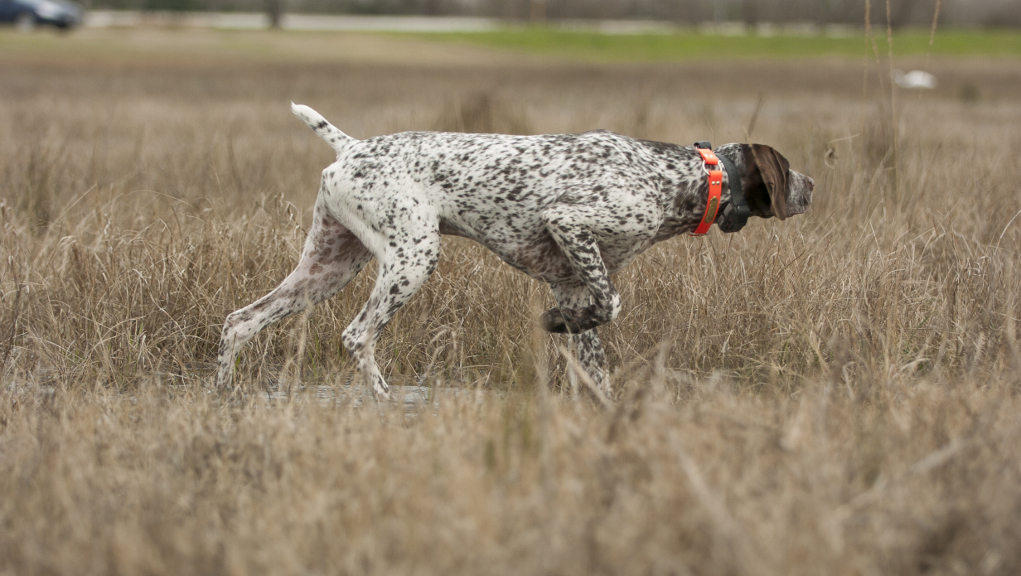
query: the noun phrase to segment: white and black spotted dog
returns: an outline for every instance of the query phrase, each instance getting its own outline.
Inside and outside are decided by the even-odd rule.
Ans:
[[[706,212],[708,187],[703,160],[695,148],[635,139],[602,130],[579,134],[526,136],[422,132],[407,132],[360,141],[346,135],[309,107],[292,104],[292,111],[335,149],[338,159],[324,170],[313,214],[313,222],[296,269],[271,293],[226,317],[219,348],[217,384],[228,386],[239,349],[264,327],[337,294],[374,257],[379,260],[378,276],[369,300],[341,336],[355,362],[357,373],[379,398],[389,396],[389,388],[374,359],[374,347],[381,330],[424,283],[437,266],[442,233],[466,237],[483,244],[510,265],[550,285],[558,305],[541,316],[545,330],[570,334],[580,366],[605,393],[610,393],[605,356],[595,328],[618,317],[622,301],[609,277],[653,244],[696,229]],[[811,201],[814,180],[790,169],[786,158],[765,145],[727,144],[714,150],[738,175],[750,216],[786,218],[805,212]],[[732,211],[731,179],[724,171],[720,214]],[[726,232],[741,227],[726,219],[716,222]]]

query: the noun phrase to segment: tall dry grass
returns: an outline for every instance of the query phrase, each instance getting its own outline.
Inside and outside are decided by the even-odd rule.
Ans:
[[[893,127],[879,67],[863,96],[861,63],[844,61],[738,62],[723,67],[711,96],[702,89],[720,63],[648,67],[597,66],[539,62],[417,66],[241,61],[77,62],[0,60],[0,246],[0,379],[0,571],[12,573],[739,573],[743,574],[1016,573],[1020,566],[1016,310],[1021,250],[1016,82],[1014,62],[937,61],[941,90],[923,97],[901,94]],[[318,180],[331,151],[289,115],[287,100],[306,102],[357,138],[412,128],[562,133],[599,127],[665,141],[744,141],[761,92],[762,102],[750,140],[772,144],[818,182],[812,211],[787,222],[755,220],[739,235],[680,238],[655,247],[615,278],[626,303],[620,318],[601,331],[613,364],[618,406],[606,413],[561,397],[562,363],[554,339],[535,332],[537,314],[552,304],[547,290],[469,242],[446,239],[438,272],[385,331],[376,356],[393,382],[471,390],[416,410],[361,404],[349,394],[324,404],[307,391],[314,385],[340,391],[350,375],[339,333],[368,296],[372,269],[316,312],[265,331],[242,354],[243,395],[221,395],[209,387],[216,340],[224,315],[270,290],[295,264]],[[286,400],[267,400],[259,390],[289,391]]]

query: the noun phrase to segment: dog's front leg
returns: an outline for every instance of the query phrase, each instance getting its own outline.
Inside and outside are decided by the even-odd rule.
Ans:
[[[594,383],[605,395],[610,396],[610,383],[607,374],[607,361],[597,330],[595,328],[576,334],[570,334],[569,338],[573,352],[580,366]],[[558,305],[562,309],[581,309],[589,305],[592,299],[588,292],[583,285],[577,282],[569,282],[550,285]],[[573,389],[577,389],[577,376],[572,368],[568,366],[568,375]]]
[[[616,318],[621,308],[620,295],[611,281],[594,234],[586,224],[591,216],[589,207],[563,204],[550,206],[542,215],[543,223],[563,253],[576,277],[577,283],[590,299],[574,299],[567,305],[558,302],[560,308],[550,310],[543,314],[543,328],[551,332],[579,334],[595,327],[609,322]]]

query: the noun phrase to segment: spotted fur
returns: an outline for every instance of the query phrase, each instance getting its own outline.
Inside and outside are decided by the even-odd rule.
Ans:
[[[605,357],[595,328],[618,317],[622,300],[610,277],[653,244],[695,229],[703,216],[708,190],[700,155],[691,147],[635,139],[603,130],[574,134],[527,136],[423,132],[407,132],[359,141],[346,135],[309,107],[292,104],[292,111],[336,150],[338,159],[324,170],[310,228],[298,267],[270,294],[226,317],[220,344],[217,381],[220,386],[228,385],[238,350],[262,328],[332,296],[351,280],[373,256],[379,261],[378,278],[369,299],[341,336],[361,378],[379,398],[388,396],[389,388],[374,359],[374,346],[381,330],[422,285],[438,264],[441,233],[466,237],[483,244],[511,266],[551,285],[558,307],[545,312],[540,320],[547,331],[569,333],[580,365],[605,393],[610,393]],[[728,144],[715,149],[737,165],[753,216],[786,218],[804,212],[810,205],[813,180],[788,168],[788,161],[767,145]],[[731,199],[725,173],[721,215]]]

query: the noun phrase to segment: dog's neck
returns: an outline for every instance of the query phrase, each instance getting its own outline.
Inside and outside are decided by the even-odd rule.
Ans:
[[[678,153],[684,155],[684,159],[678,159],[677,165],[684,166],[668,179],[680,186],[682,190],[668,193],[666,197],[673,198],[673,203],[667,210],[659,230],[652,240],[654,244],[681,234],[692,232],[696,229],[704,214],[709,191],[708,181],[704,172],[693,167],[701,162],[701,156],[691,147],[676,147]],[[737,179],[742,177],[745,164],[740,144],[730,144],[719,147],[714,151],[717,156],[726,155],[727,161],[732,163]],[[731,203],[731,193],[729,183],[729,177],[725,177],[716,221],[719,222],[725,210]],[[690,174],[700,174],[699,178],[692,180]]]
[[[750,209],[744,193],[741,174],[744,163],[744,157],[740,145],[736,149],[728,146],[722,146],[715,152],[723,166],[726,177],[724,181],[724,187],[728,196],[725,202],[721,199],[721,205],[717,221],[719,227],[723,232],[731,233],[740,231],[746,224],[750,214]]]

